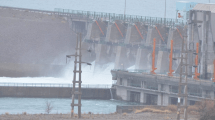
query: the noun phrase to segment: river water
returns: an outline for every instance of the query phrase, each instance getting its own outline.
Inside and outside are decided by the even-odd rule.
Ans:
[[[22,112],[26,112],[32,114],[36,114],[45,113],[46,103],[46,101],[50,102],[53,107],[51,113],[55,114],[56,113],[61,114],[59,113],[63,113],[65,114],[70,113],[71,109],[70,103],[71,105],[71,99],[67,99],[47,98],[0,98],[0,114],[5,114],[3,113],[8,112],[11,114],[17,114],[17,113],[21,114]],[[115,100],[82,100],[82,113],[86,113],[90,112],[95,113],[101,113],[105,114],[112,113],[116,111],[116,105],[139,105],[136,103],[127,102]],[[75,113],[77,113],[77,108],[75,108]],[[74,101],[77,102],[77,101],[78,100]]]

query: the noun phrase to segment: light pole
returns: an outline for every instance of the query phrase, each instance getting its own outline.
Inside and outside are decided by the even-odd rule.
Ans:
[[[124,15],[125,17],[126,9],[126,0],[125,0],[125,4],[124,11]]]
[[[165,1],[165,9],[164,18],[166,18],[166,0]]]

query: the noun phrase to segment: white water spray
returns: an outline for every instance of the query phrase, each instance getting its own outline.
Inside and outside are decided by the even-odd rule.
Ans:
[[[73,71],[74,67],[72,63],[73,63],[72,61],[70,65],[69,63],[67,68],[66,68],[64,73],[65,73],[61,78],[47,77],[24,77],[16,78],[4,77],[0,77],[0,82],[11,83],[52,83],[67,84],[71,84],[73,79]],[[92,66],[83,66],[82,69],[82,83],[85,84],[112,84],[112,76],[110,72],[114,67],[114,63],[110,63],[107,68],[99,70],[99,72],[94,72],[95,62],[92,62]]]

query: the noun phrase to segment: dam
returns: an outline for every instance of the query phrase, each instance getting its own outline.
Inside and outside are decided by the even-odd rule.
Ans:
[[[114,69],[122,68],[125,69],[134,65],[136,69],[147,69],[147,63],[150,64],[150,62],[140,62],[141,58],[146,55],[150,59],[151,42],[153,38],[157,38],[161,42],[156,44],[159,46],[156,57],[169,49],[168,44],[170,44],[170,40],[175,37],[175,41],[180,41],[180,34],[183,33],[183,27],[185,24],[183,20],[179,20],[176,24],[174,19],[168,19],[151,17],[135,16],[128,15],[126,16],[109,13],[102,13],[79,11],[60,9],[56,9],[53,11],[46,11],[26,9],[17,8],[1,7],[0,11],[2,15],[1,18],[1,25],[8,29],[2,29],[1,35],[5,46],[1,48],[1,51],[10,51],[9,53],[3,52],[1,56],[7,56],[0,59],[2,64],[0,68],[2,75],[0,76],[14,77],[31,76],[29,77],[42,76],[59,76],[62,70],[65,66],[65,55],[73,52],[75,44],[75,32],[81,32],[85,36],[82,44],[86,49],[90,49],[93,51],[89,56],[86,52],[84,56],[85,61],[90,62],[95,61],[96,66],[94,71],[100,68],[104,68],[106,63],[114,63]],[[166,68],[162,68],[161,64],[158,70],[164,72]],[[11,43],[16,43],[15,47],[10,46]],[[37,51],[37,53],[32,55],[33,51]],[[179,50],[175,49],[176,53]]]
[[[76,36],[76,33],[83,33],[82,46],[87,50],[93,51],[89,54],[83,51],[83,60],[87,62],[95,62],[94,72],[107,68],[108,63],[114,63],[114,70],[111,71],[113,81],[115,81],[116,94],[120,100],[139,102],[145,104],[153,104],[160,105],[177,104],[177,99],[178,77],[179,69],[182,63],[178,59],[172,62],[171,69],[174,70],[173,77],[168,76],[167,73],[170,72],[170,65],[169,54],[172,53],[172,58],[176,58],[181,56],[181,47],[186,33],[187,37],[189,54],[188,63],[188,71],[190,92],[188,96],[190,105],[203,98],[214,99],[214,88],[213,84],[214,64],[213,65],[214,57],[214,11],[207,9],[209,5],[214,8],[213,4],[181,3],[177,4],[188,5],[186,10],[179,5],[176,19],[129,15],[123,14],[107,13],[87,11],[82,11],[57,8],[52,11],[46,11],[20,8],[4,7],[0,7],[0,14],[2,14],[0,24],[6,29],[1,29],[1,34],[4,46],[0,48],[2,52],[0,71],[0,76],[14,77],[37,76],[60,76],[65,66],[65,56],[74,52]],[[147,73],[152,69],[154,69],[156,74]],[[199,52],[195,52],[197,48],[197,42],[200,47]],[[136,70],[130,72],[127,68],[133,68]],[[194,79],[194,72],[199,80]],[[197,53],[198,55],[197,61],[195,59]],[[35,55],[33,51],[37,51]]]

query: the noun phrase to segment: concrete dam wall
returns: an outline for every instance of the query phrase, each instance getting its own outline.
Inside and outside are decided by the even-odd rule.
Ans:
[[[66,87],[26,87],[0,86],[0,97],[19,97],[36,98],[71,98],[72,93],[71,95],[72,88]],[[107,99],[105,100],[111,99],[111,97],[110,88],[82,88],[82,98],[85,99]],[[111,90],[114,98],[116,98],[116,90],[114,89]]]
[[[33,12],[26,10],[7,8],[0,7],[0,27],[1,25],[0,34],[0,52],[0,76],[14,77],[37,76],[60,76],[65,65],[65,55],[73,53],[75,44],[76,36],[71,30],[68,22],[66,18],[50,14],[46,14],[41,12]]]

